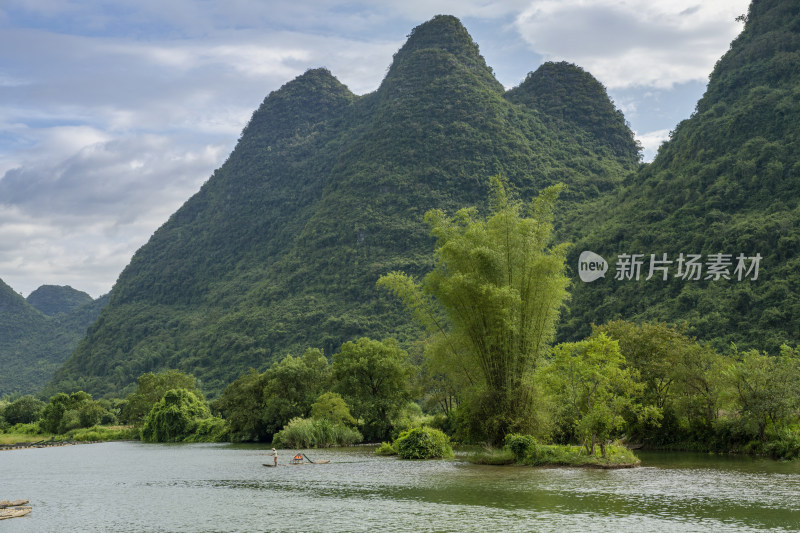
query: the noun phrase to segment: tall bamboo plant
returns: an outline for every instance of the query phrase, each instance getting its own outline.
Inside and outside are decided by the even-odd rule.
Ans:
[[[491,180],[492,192],[489,217],[481,218],[475,208],[461,209],[452,217],[439,210],[428,211],[424,217],[435,239],[435,267],[419,282],[402,272],[392,272],[382,277],[377,284],[390,290],[403,301],[414,317],[428,328],[430,335],[428,354],[450,378],[463,384],[460,400],[467,413],[470,425],[496,444],[510,431],[531,432],[536,431],[536,395],[530,378],[539,358],[553,340],[560,311],[567,296],[568,278],[565,273],[566,244],[551,246],[554,204],[563,186],[546,187],[529,205],[509,196],[506,183],[498,176]]]

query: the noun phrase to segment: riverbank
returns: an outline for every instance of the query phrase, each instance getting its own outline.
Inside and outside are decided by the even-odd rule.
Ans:
[[[634,468],[641,465],[640,459],[628,448],[618,445],[606,445],[605,450],[605,455],[601,454],[599,446],[592,455],[583,446],[534,444],[515,452],[512,448],[506,447],[501,449],[480,451],[467,456],[466,460],[471,463],[488,465],[547,466],[579,467],[605,469],[617,469]]]
[[[0,451],[4,451],[35,448],[44,448],[75,445],[82,444],[90,444],[102,441],[88,441],[66,440],[60,440],[56,441],[52,440],[42,440],[44,441],[30,442],[21,442],[13,444],[0,445]]]
[[[122,440],[139,440],[138,430],[130,426],[96,426],[91,428],[76,429],[62,435],[57,435],[46,433],[16,432],[0,433],[0,451],[5,450],[32,448],[39,448]]]

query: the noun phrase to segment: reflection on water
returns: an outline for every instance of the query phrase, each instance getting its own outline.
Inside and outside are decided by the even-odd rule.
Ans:
[[[229,445],[150,445],[138,443],[108,443],[78,446],[0,452],[0,499],[30,499],[34,510],[30,516],[0,523],[1,532],[95,531],[99,532],[192,531],[481,531],[503,529],[509,531],[790,531],[800,527],[800,464],[694,454],[642,454],[643,468],[608,471],[583,469],[473,466],[459,461],[411,462],[371,455],[371,449],[359,448],[305,451],[313,459],[330,459],[330,464],[265,468],[267,449]],[[286,451],[279,460],[286,463],[293,452]]]

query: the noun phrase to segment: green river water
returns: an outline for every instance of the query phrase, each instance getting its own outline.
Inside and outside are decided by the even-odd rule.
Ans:
[[[222,444],[156,445],[127,442],[97,444],[0,452],[0,499],[29,499],[34,511],[26,517],[0,521],[0,532],[70,532],[387,531],[668,531],[800,531],[800,463],[751,458],[678,453],[641,453],[642,467],[622,470],[474,466],[458,460],[413,462],[374,456],[370,447],[305,451],[312,460],[331,460],[330,464],[287,466],[291,451],[281,451],[278,469],[261,466],[271,460],[266,449]]]

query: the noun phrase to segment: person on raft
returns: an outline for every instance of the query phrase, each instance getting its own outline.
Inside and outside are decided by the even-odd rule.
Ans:
[[[292,461],[294,463],[302,463],[303,459],[302,455],[299,453],[297,453],[294,457]]]
[[[272,451],[272,453],[274,461],[274,465],[277,466],[278,462],[278,454],[275,448],[273,446]]]

